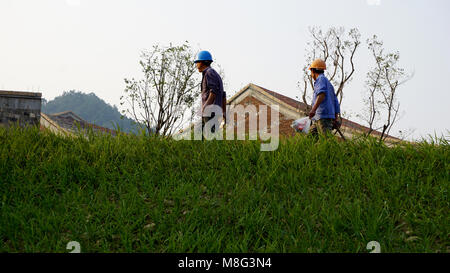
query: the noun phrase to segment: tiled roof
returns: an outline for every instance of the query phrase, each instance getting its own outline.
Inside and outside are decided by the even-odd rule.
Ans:
[[[79,120],[82,121],[83,119],[79,116],[77,115],[73,112],[69,110],[70,111],[65,111],[57,113],[51,114],[50,115],[55,117],[58,116],[67,116],[65,117],[69,116],[73,117],[75,120]]]
[[[354,129],[360,131],[364,132],[368,132],[370,129],[367,127],[357,123],[344,118],[342,118],[342,126],[343,126]],[[376,135],[381,136],[381,132],[374,130],[373,129],[372,134]],[[389,138],[396,139],[395,137],[388,135]]]
[[[307,107],[308,106],[303,103],[291,98],[278,93],[267,89],[257,85],[254,85],[262,89],[266,92],[280,100],[289,105],[293,107],[297,108],[301,110],[306,110]]]
[[[61,127],[72,132],[76,132],[78,130],[78,126],[82,129],[92,128],[95,131],[100,131],[110,133],[113,135],[116,135],[116,131],[87,122],[71,111],[67,111],[59,113],[51,114],[46,115],[55,122]]]

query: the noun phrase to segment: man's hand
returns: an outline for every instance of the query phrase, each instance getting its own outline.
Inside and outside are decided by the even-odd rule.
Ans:
[[[335,119],[333,121],[333,129],[338,129],[340,128],[342,124],[341,120],[338,115],[337,113],[335,116]]]
[[[216,96],[211,90],[209,94],[209,95],[205,103],[202,107],[202,117],[203,115],[203,114],[205,110],[205,108],[214,103],[215,97]]]
[[[311,110],[309,113],[309,118],[312,119],[315,115],[316,114],[316,110]]]

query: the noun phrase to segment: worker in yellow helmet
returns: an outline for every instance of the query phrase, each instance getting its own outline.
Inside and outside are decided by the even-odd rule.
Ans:
[[[311,75],[314,81],[314,91],[311,111],[309,112],[309,116],[313,123],[310,129],[310,133],[315,136],[319,133],[324,134],[331,133],[334,125],[338,124],[338,117],[340,113],[340,106],[335,93],[334,88],[331,83],[324,74],[326,67],[326,63],[320,59],[315,59],[310,66]]]

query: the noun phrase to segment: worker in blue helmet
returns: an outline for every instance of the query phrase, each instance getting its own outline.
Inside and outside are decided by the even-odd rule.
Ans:
[[[213,61],[212,56],[208,51],[200,51],[197,56],[196,60],[194,62],[196,65],[199,72],[202,73],[201,93],[202,99],[202,130],[207,122],[215,118],[216,124],[218,124],[218,118],[222,116],[225,118],[226,102],[226,95],[223,88],[223,83],[221,78],[219,74],[210,66]],[[205,108],[209,106],[216,105],[222,110],[220,114],[213,110],[209,115]],[[214,133],[218,128],[215,126],[211,126],[211,133]],[[219,109],[216,107],[210,107],[210,109]],[[202,137],[203,140],[203,134]]]

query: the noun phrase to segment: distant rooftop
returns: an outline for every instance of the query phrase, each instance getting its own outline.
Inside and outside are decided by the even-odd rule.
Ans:
[[[25,97],[36,98],[40,98],[42,97],[42,93],[31,92],[19,91],[12,91],[0,90],[0,96],[6,97],[4,96],[11,97]]]
[[[95,131],[98,131],[110,133],[115,136],[118,133],[114,130],[93,124],[90,123],[84,120],[73,112],[71,111],[66,111],[52,114],[47,114],[46,116],[55,122],[61,127],[70,132],[76,132],[80,126],[80,129],[86,129],[91,128]]]

